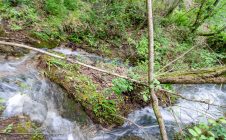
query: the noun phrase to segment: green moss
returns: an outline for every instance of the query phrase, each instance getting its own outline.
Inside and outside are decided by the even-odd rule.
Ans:
[[[57,40],[50,39],[49,36],[45,35],[47,34],[38,33],[32,32],[34,33],[30,33],[30,36],[34,38],[39,40],[39,41],[34,43],[33,45],[38,48],[46,48],[50,49],[54,48],[58,45],[59,41]]]

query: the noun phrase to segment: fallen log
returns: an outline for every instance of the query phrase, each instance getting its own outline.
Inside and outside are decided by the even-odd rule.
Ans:
[[[169,83],[172,84],[226,84],[226,66],[218,66],[218,67],[202,69],[197,70],[183,71],[179,71],[170,73],[166,73],[159,76],[156,78],[163,84]]]
[[[211,68],[195,70],[185,71],[180,71],[160,74],[157,78],[162,84],[169,84],[167,83],[174,84],[226,84],[226,65],[222,66]],[[82,63],[78,61],[67,58],[56,54],[45,51],[44,50],[28,46],[27,45],[10,42],[0,41],[0,44],[10,46],[14,46],[23,48],[35,51],[60,59],[68,61],[68,62],[77,64],[94,70],[117,77],[123,78],[128,80],[137,84],[146,86],[148,85],[146,81],[140,81],[133,79],[130,78],[126,76],[121,75],[105,70],[89,65]]]

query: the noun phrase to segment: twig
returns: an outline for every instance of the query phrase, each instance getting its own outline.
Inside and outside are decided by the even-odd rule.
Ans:
[[[196,45],[194,46],[186,51],[186,52],[181,55],[174,60],[169,63],[163,67],[157,72],[159,72],[163,70],[167,67],[169,66],[178,60],[182,58],[188,53],[196,47]]]
[[[205,115],[210,117],[211,118],[215,120],[216,118],[210,114],[202,110],[195,109],[181,106],[177,105],[174,105],[181,108],[182,109],[186,109],[198,112]]]
[[[226,108],[226,106],[217,105],[217,104],[210,103],[206,101],[200,100],[190,99],[176,93],[168,91],[164,89],[158,89],[160,90],[168,93],[179,97],[182,99],[189,101],[201,103],[209,105],[216,106],[222,108]]]

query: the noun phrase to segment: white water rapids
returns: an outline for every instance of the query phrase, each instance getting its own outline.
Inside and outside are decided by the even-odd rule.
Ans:
[[[128,119],[145,128],[141,129],[129,122],[125,122],[125,124],[119,128],[108,132],[106,131],[98,131],[94,135],[89,132],[84,131],[80,126],[84,124],[89,127],[93,127],[93,124],[83,111],[80,106],[67,97],[65,91],[58,86],[42,76],[35,68],[32,64],[32,56],[35,54],[30,54],[17,60],[0,60],[0,98],[4,99],[4,104],[6,107],[2,114],[3,118],[24,114],[28,115],[33,121],[37,121],[41,126],[41,130],[47,135],[47,139],[54,140],[119,140],[140,139],[154,140],[159,139],[159,129],[152,109],[149,107],[134,111],[133,113],[129,114]],[[168,135],[172,138],[175,131],[187,124],[203,121],[205,121],[209,118],[218,118],[224,115],[226,109],[201,103],[193,102],[180,99],[173,106],[165,108],[161,108],[161,111],[166,124]],[[174,88],[182,95],[190,99],[204,100],[210,103],[226,106],[226,86],[214,85],[175,85]],[[75,52],[67,49],[59,48],[55,50],[68,55],[75,56],[84,57],[86,61],[92,62],[96,60],[101,61],[102,58],[92,54]],[[111,62],[108,60],[103,60],[106,62]]]

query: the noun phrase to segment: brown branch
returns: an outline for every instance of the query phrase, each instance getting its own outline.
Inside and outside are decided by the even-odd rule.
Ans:
[[[163,67],[157,72],[159,72],[163,70],[175,62],[182,58],[197,46],[193,46],[193,47],[189,49],[184,53],[178,57],[174,60],[169,63]]]
[[[212,33],[197,33],[197,35],[202,36],[212,36],[220,33],[226,29],[226,26],[223,27],[217,31]]]
[[[226,108],[226,106],[219,105],[207,102],[207,101],[202,100],[190,99],[183,96],[179,94],[165,90],[166,89],[158,89],[165,92],[168,94],[171,94],[185,100],[195,102],[201,103],[209,105],[216,106],[222,108]]]

